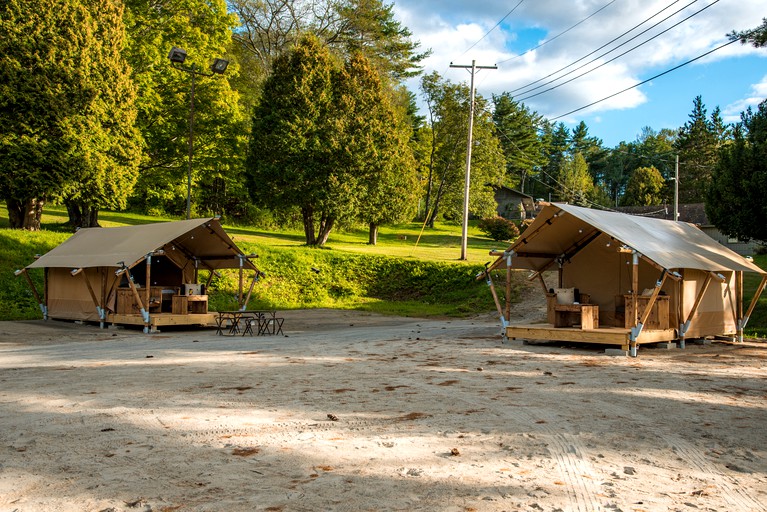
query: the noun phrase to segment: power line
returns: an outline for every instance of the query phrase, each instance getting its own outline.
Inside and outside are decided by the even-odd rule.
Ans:
[[[509,12],[490,29],[477,41],[464,51],[461,55],[462,56],[472,49],[483,40],[509,16],[524,2],[524,0],[520,0]]]
[[[739,40],[734,40],[728,42],[705,53],[667,70],[634,85],[617,92],[601,99],[593,102],[581,107],[555,117],[548,120],[553,121],[585,109],[614,97],[635,88],[645,84],[655,79],[665,75],[682,67],[696,61],[738,41]]]
[[[637,45],[585,72],[561,83],[537,93],[524,97],[519,100],[529,99],[558,88],[586,75],[616,60],[642,46],[662,35],[683,23],[720,1],[716,0],[705,7],[683,19],[650,38]],[[592,63],[601,57],[608,54],[627,43],[636,38],[632,38],[614,49],[609,51],[602,55],[556,79],[549,82],[551,83],[564,77]],[[544,84],[531,90],[531,91],[542,87],[547,84]],[[636,37],[642,34],[638,34]]]
[[[523,56],[530,52],[534,51],[564,35],[586,21],[614,3],[617,0],[611,0],[611,1],[599,9],[570,27],[556,35],[542,42],[536,46],[527,50],[524,52],[499,62],[497,63],[500,64],[505,63]]]
[[[675,0],[675,1],[633,27],[614,38],[596,49],[563,67],[539,79],[512,90],[511,93],[529,88],[529,87],[565,70],[608,46],[614,42],[625,36],[646,23],[681,0]],[[688,7],[699,0],[693,0],[693,1],[674,13],[675,14]],[[643,31],[640,35],[647,31]],[[657,24],[650,28],[650,29],[657,25]],[[619,45],[616,49],[620,47]]]

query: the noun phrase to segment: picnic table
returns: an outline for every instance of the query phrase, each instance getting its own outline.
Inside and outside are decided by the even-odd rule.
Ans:
[[[277,312],[273,310],[226,310],[222,311],[218,311],[216,316],[217,334],[232,336],[242,333],[242,335],[272,335],[283,334],[283,328],[284,318],[277,316]]]

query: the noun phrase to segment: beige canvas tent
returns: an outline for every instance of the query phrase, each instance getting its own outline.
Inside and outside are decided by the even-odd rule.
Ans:
[[[742,340],[743,329],[767,281],[767,274],[750,261],[719,244],[691,224],[629,215],[562,204],[551,204],[544,207],[535,220],[506,251],[490,253],[499,257],[487,270],[507,269],[506,310],[502,310],[495,288],[486,272],[506,334],[509,338],[546,339],[619,345],[635,355],[638,344],[677,340],[683,348],[685,339],[711,336],[737,336]],[[539,280],[547,299],[547,324],[513,325],[509,322],[511,272],[514,268],[532,271],[528,278]],[[743,302],[743,272],[752,272],[762,275],[761,284],[746,311]],[[556,283],[545,283],[543,274],[552,270],[557,272]]]
[[[239,297],[243,308],[260,273],[250,259],[256,255],[245,255],[232,241],[215,218],[207,218],[112,228],[82,228],[66,241],[16,273],[25,275],[39,302],[45,318],[101,322],[102,328],[106,323],[143,325],[146,332],[162,325],[205,325],[214,323],[214,315],[208,312],[207,289],[216,271],[222,269],[240,269]],[[45,289],[41,297],[26,272],[41,267],[45,272]],[[243,275],[244,271],[254,271],[253,279],[246,297],[243,292]],[[200,271],[207,271],[207,284],[199,283]]]

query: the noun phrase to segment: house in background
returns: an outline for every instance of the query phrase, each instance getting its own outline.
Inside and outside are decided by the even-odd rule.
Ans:
[[[533,197],[525,194],[514,189],[504,186],[492,185],[497,206],[497,210],[498,216],[511,220],[522,220],[534,218],[536,213],[535,208],[535,203]]]
[[[729,237],[721,232],[708,220],[703,203],[679,204],[679,221],[690,223],[695,225],[703,232],[727,248],[741,255],[751,255],[755,253],[760,244],[756,241],[744,241]],[[673,205],[661,205],[657,206],[642,206],[620,207],[615,209],[620,212],[644,217],[673,220]]]

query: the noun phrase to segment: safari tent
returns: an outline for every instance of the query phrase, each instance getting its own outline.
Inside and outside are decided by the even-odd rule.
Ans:
[[[214,315],[208,312],[207,289],[216,271],[223,269],[239,269],[239,298],[243,308],[260,273],[251,260],[256,255],[245,255],[229,237],[215,218],[207,218],[110,228],[86,228],[78,230],[73,236],[17,273],[25,276],[40,305],[45,318],[99,322],[103,328],[106,323],[143,325],[146,333],[162,325],[206,325],[214,323]],[[44,269],[45,277],[43,294],[38,293],[27,272],[32,269]],[[242,292],[245,271],[254,271],[247,297]],[[207,283],[199,283],[200,276],[207,276]]]
[[[767,280],[767,274],[750,261],[714,241],[692,224],[591,209],[564,204],[547,204],[534,221],[507,250],[491,252],[498,257],[484,274],[491,288],[506,336],[532,340],[554,340],[619,345],[634,356],[639,344],[676,341],[683,348],[686,339],[716,336],[736,336],[742,341],[743,331]],[[511,274],[512,270],[529,270],[529,280],[539,280],[547,302],[547,318],[544,324],[510,324]],[[760,274],[761,282],[747,309],[744,309],[743,272]],[[502,309],[490,272],[506,269],[506,309]],[[552,282],[547,284],[544,275]]]

